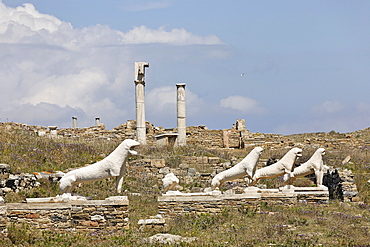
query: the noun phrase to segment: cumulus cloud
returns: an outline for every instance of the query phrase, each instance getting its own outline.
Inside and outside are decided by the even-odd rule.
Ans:
[[[123,35],[123,42],[127,44],[150,43],[166,43],[180,45],[196,44],[211,45],[219,45],[223,43],[219,38],[214,35],[205,36],[201,36],[195,35],[189,32],[182,28],[175,28],[170,31],[166,31],[164,27],[161,27],[157,30],[153,30],[144,26],[136,27]]]
[[[167,31],[164,27],[160,27],[156,30],[145,26],[135,27],[126,33],[111,29],[107,26],[101,25],[97,25],[80,29],[74,29],[70,23],[64,22],[50,15],[39,13],[32,4],[28,4],[15,8],[8,7],[0,2],[0,8],[2,15],[0,18],[0,42],[5,43],[18,43],[37,44],[39,43],[60,46],[64,48],[72,50],[95,46],[119,45],[130,44],[137,44],[160,43],[178,45],[192,45],[196,44],[211,45],[222,44],[222,41],[214,35],[202,36],[196,35],[182,28],[177,28]]]
[[[172,127],[176,126],[177,116],[177,90],[175,86],[168,86],[164,87],[159,87],[148,91],[146,95],[146,107],[148,120],[156,118],[160,118],[167,123],[167,127],[172,126]],[[202,99],[198,95],[194,93],[190,90],[186,88],[186,115],[190,118],[202,112],[209,110]]]
[[[233,95],[235,96],[230,96],[226,98],[220,100],[220,106],[225,108],[229,108],[241,112],[239,113],[249,114],[253,114],[257,113],[258,114],[265,113],[265,109],[259,106],[257,101],[253,99],[244,96],[238,95]]]
[[[146,100],[148,107],[147,107],[150,113],[152,114],[156,114],[170,112],[174,112],[175,115],[176,107],[176,89],[172,87],[166,86],[168,87],[160,87],[149,91],[146,95]]]
[[[46,125],[45,120],[50,125],[69,125],[70,119],[73,115],[78,116],[80,126],[90,126],[93,122],[94,117],[101,117],[103,123],[106,123],[108,128],[112,128],[129,119],[134,119],[134,86],[133,82],[134,62],[144,58],[157,57],[165,48],[155,50],[151,49],[150,44],[175,47],[173,49],[194,45],[207,45],[222,44],[221,40],[212,35],[201,36],[193,34],[182,28],[167,30],[163,27],[156,29],[151,29],[144,26],[134,27],[126,32],[122,32],[103,25],[98,25],[77,29],[70,24],[50,15],[40,13],[32,4],[25,4],[16,8],[8,7],[0,1],[0,59],[0,78],[2,89],[0,100],[1,105],[0,116],[1,120],[19,121],[24,123]],[[176,89],[163,88],[155,88],[148,92],[149,109],[153,117],[154,122],[169,112],[167,108],[174,110],[176,101]],[[195,112],[197,108],[190,105],[189,112]],[[190,92],[188,97],[198,98]],[[140,44],[140,50],[134,47]]]
[[[32,4],[27,3],[22,6],[16,8],[12,8],[8,7],[1,3],[0,4],[0,11],[2,14],[0,17],[0,32],[3,33],[9,28],[8,25],[11,24],[15,25],[28,27],[32,31],[39,31],[44,30],[50,33],[57,31],[59,27],[62,23],[60,20],[53,16],[41,13],[36,10]]]

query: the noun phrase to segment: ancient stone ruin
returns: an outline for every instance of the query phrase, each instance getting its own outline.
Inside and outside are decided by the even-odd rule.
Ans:
[[[258,208],[262,205],[290,205],[301,203],[327,204],[331,198],[346,201],[354,201],[358,192],[351,172],[347,170],[340,170],[324,166],[321,155],[325,152],[332,152],[344,147],[356,149],[365,145],[364,141],[345,134],[335,138],[326,133],[320,133],[312,137],[293,138],[277,134],[252,133],[248,130],[244,119],[237,119],[234,125],[228,129],[212,130],[203,125],[195,126],[186,126],[186,112],[185,83],[177,83],[177,128],[157,127],[145,119],[145,70],[150,64],[138,61],[135,65],[135,88],[136,120],[130,120],[110,130],[106,130],[104,124],[100,123],[100,118],[95,118],[95,126],[82,128],[78,127],[77,117],[72,117],[72,128],[47,127],[13,123],[0,123],[7,130],[20,128],[47,138],[61,138],[83,140],[110,139],[136,142],[124,151],[131,152],[130,147],[139,145],[179,147],[189,145],[200,146],[210,149],[234,149],[253,150],[244,159],[224,162],[218,157],[200,156],[188,156],[176,167],[169,167],[164,159],[142,158],[128,162],[130,169],[126,169],[127,155],[110,155],[103,160],[82,168],[65,173],[61,171],[53,173],[37,172],[30,174],[12,174],[10,165],[0,163],[0,196],[12,192],[18,192],[39,186],[39,179],[47,179],[60,185],[62,194],[55,197],[39,198],[27,198],[24,203],[0,203],[0,230],[5,228],[11,222],[25,222],[41,229],[103,229],[118,230],[129,227],[129,202],[127,196],[114,196],[101,200],[90,200],[86,197],[70,194],[77,183],[94,181],[111,177],[117,177],[116,191],[120,194],[123,175],[136,177],[145,176],[163,183],[163,193],[158,198],[158,215],[154,218],[139,221],[139,225],[146,227],[156,225],[164,227],[166,220],[186,213],[219,213],[226,207],[240,208],[246,206]],[[257,183],[261,179],[266,179],[285,175],[285,186],[268,189]],[[262,150],[283,149],[288,150],[284,156],[277,159],[259,160]],[[313,155],[310,160],[298,167],[294,167],[297,157],[302,156],[302,150],[316,148],[318,153]],[[316,186],[297,187],[293,185],[295,178],[310,175]],[[223,183],[239,183],[223,192],[219,189]],[[206,186],[190,186],[185,190],[181,185],[201,184]]]

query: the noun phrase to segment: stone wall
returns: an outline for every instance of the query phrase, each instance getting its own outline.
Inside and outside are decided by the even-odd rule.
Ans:
[[[291,146],[306,147],[323,147],[328,149],[359,148],[366,144],[364,140],[355,138],[354,136],[349,134],[331,133],[297,134],[299,135],[286,136],[278,134],[272,134],[252,133],[244,128],[237,128],[237,123],[229,129],[219,130],[209,130],[205,125],[195,126],[186,126],[187,144],[201,145],[207,148],[242,148],[247,147],[260,146],[266,149],[277,148],[282,148]],[[83,128],[63,128],[57,130],[57,137],[62,138],[72,138],[93,139],[97,138],[112,139],[118,139],[120,140],[129,138],[136,139],[136,124],[134,120],[129,120],[111,130],[106,130],[104,124],[99,124],[99,126],[95,126]],[[156,127],[147,121],[147,145],[152,146],[156,145],[156,140],[155,136],[168,133],[176,133],[178,129],[174,128],[165,129],[162,127]],[[12,123],[2,123],[0,124],[10,130],[16,128],[22,128],[36,133],[40,135],[50,136],[50,131],[47,127],[39,126],[32,126],[24,124]]]
[[[37,176],[34,174],[23,173],[21,174],[11,174],[10,169],[10,165],[6,164],[0,164],[0,196],[2,196],[7,193],[12,192],[17,192],[39,186],[39,182],[37,182]]]
[[[218,196],[192,196],[161,196],[157,198],[159,203],[158,208],[160,214],[164,216],[164,218],[173,218],[177,216],[186,214],[191,213],[219,213],[227,207],[237,209],[245,206],[257,208],[260,204],[259,198],[242,195],[234,195],[226,196],[222,195]]]
[[[266,149],[279,148],[283,148],[291,146],[297,146],[302,148],[309,147],[322,147],[333,150],[342,148],[347,148],[356,149],[361,147],[366,144],[364,140],[355,138],[352,134],[328,133],[302,134],[287,136],[276,134],[272,134],[252,133],[244,127],[242,128],[238,127],[238,120],[236,124],[229,129],[219,130],[209,130],[205,125],[195,126],[186,126],[187,144],[201,145],[207,148],[242,148],[247,147],[260,146]],[[82,128],[65,128],[57,129],[57,138],[71,138],[94,139],[98,138],[123,140],[129,138],[136,139],[136,121],[132,120],[128,121],[110,130],[106,130],[104,124],[100,124],[97,126]],[[165,129],[162,127],[157,127],[147,121],[147,145],[152,146],[156,145],[156,140],[155,136],[168,133],[176,133],[178,129],[174,128]],[[22,128],[36,133],[39,135],[51,136],[50,131],[47,127],[13,123],[0,123],[3,126],[9,130],[18,128]]]
[[[113,200],[108,198],[105,200],[74,201],[66,203],[9,203],[0,205],[0,230],[3,230],[12,223],[27,223],[36,228],[41,229],[46,229],[50,230],[57,229],[75,229],[94,230],[98,229],[113,230],[120,230],[129,226],[128,214],[129,214],[128,208],[129,204],[127,197],[121,197],[118,201],[118,199]]]
[[[266,189],[248,188],[248,190],[240,194],[235,194],[229,193],[219,194],[195,193],[172,193],[170,192],[158,197],[159,207],[158,205],[159,213],[165,218],[174,218],[180,215],[192,213],[198,214],[205,213],[219,213],[226,209],[235,209],[242,210],[246,207],[258,210],[260,210],[261,205],[278,205],[287,206],[294,205],[298,203],[306,203],[327,204],[329,200],[329,191],[325,188],[321,188],[307,187],[305,188],[299,188],[289,189],[285,188],[273,189]]]
[[[274,134],[251,133],[245,128],[245,124],[239,124],[244,121],[238,120],[232,128],[225,130],[210,130],[205,126],[187,126],[187,142],[189,145],[193,144],[202,146],[210,149],[215,148],[223,148],[228,145],[231,148],[250,148],[256,146],[261,146],[267,150],[293,147],[294,146],[311,149],[317,147],[324,147],[329,152],[335,153],[339,149],[357,150],[366,144],[363,140],[355,138],[351,134],[328,133],[300,134],[293,137]],[[182,185],[188,185],[190,192],[196,192],[209,185],[212,178],[216,174],[234,165],[239,161],[223,161],[218,157],[208,157],[203,155],[195,157],[190,156],[182,158],[181,164],[174,166],[171,164],[166,164],[164,159],[150,159],[136,160],[130,163],[129,171],[131,176],[150,176],[155,178],[159,181],[167,174],[171,172],[178,176]],[[57,138],[78,138],[93,139],[97,138],[118,139],[135,138],[136,132],[135,133],[136,124],[134,120],[130,120],[125,123],[118,126],[112,130],[106,130],[103,124],[87,128],[74,128],[58,129]],[[27,187],[37,186],[37,176],[34,174],[24,174],[14,175],[4,171],[8,168],[0,168],[1,177],[0,180],[0,193],[15,192]],[[12,123],[2,123],[0,124],[8,130],[22,128],[46,136],[50,136],[50,130],[46,127]],[[157,145],[154,136],[165,133],[171,133],[176,132],[176,129],[165,129],[161,127],[155,127],[152,123],[146,122],[147,130],[148,146]],[[357,191],[353,175],[349,175],[345,172],[340,176],[343,177],[343,189],[349,192],[344,194],[350,199],[353,198]],[[266,161],[260,160],[259,167],[264,166]],[[238,180],[241,184],[243,187],[243,180]]]

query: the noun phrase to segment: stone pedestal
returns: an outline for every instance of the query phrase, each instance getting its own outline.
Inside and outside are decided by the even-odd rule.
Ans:
[[[246,206],[249,207],[258,207],[262,204],[267,205],[277,205],[288,206],[300,203],[328,203],[329,198],[329,194],[326,187],[297,187],[291,186],[289,187],[282,187],[278,189],[261,189],[257,187],[247,187],[242,194],[237,194],[221,193],[220,191],[216,190],[208,192],[192,193],[182,193],[178,191],[170,191],[158,197],[159,207],[159,213],[165,218],[172,218],[178,215],[190,213],[220,213],[224,207],[237,208]]]
[[[128,229],[129,224],[128,215],[128,208],[129,202],[127,196],[121,196],[117,197],[110,197],[103,200],[80,200],[64,202],[52,202],[51,198],[29,198],[28,203],[7,203],[0,207],[0,229],[4,229],[12,223],[27,223],[33,227],[40,229],[54,230],[57,229],[68,229],[95,230],[99,229],[110,230],[117,230]]]
[[[313,203],[328,204],[329,200],[329,192],[327,187],[326,186],[314,187],[296,187],[292,186],[294,190],[294,191],[297,195],[298,202],[305,203]]]
[[[261,189],[257,187],[251,186],[249,187],[247,187],[244,191],[244,193],[250,196],[254,196],[260,198],[261,198]]]
[[[233,209],[239,208],[247,206],[252,207],[258,207],[260,203],[258,196],[249,195],[245,194],[223,194],[218,191],[212,191],[210,192],[192,193],[170,192],[158,197],[159,206],[158,204],[159,213],[165,218],[173,218],[179,215],[190,213],[220,213],[225,207],[229,207]]]

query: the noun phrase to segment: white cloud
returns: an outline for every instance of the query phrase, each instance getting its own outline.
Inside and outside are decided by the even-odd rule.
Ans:
[[[343,105],[338,101],[327,101],[319,105],[314,106],[311,111],[315,114],[320,115],[330,114],[334,114],[340,112],[345,109],[345,106]]]
[[[79,119],[79,126],[90,126],[93,122],[94,117],[99,116],[109,129],[135,117],[133,71],[134,73],[134,62],[151,56],[158,57],[165,49],[166,45],[177,45],[172,49],[182,49],[180,45],[210,45],[223,43],[215,36],[203,36],[195,35],[181,27],[166,31],[162,26],[156,30],[143,26],[134,28],[125,33],[103,25],[97,25],[76,30],[70,23],[62,21],[53,16],[38,12],[31,3],[16,8],[8,7],[0,1],[0,66],[0,82],[2,86],[0,101],[1,105],[0,116],[1,120],[19,121],[30,124],[37,124],[44,125],[46,120],[51,125],[57,125],[62,128],[64,123],[69,125],[71,116],[76,115]],[[147,93],[148,110],[147,115],[155,122],[162,117],[172,116],[176,120],[176,87],[170,90],[166,87],[155,88]],[[189,91],[186,96],[194,102],[201,100]],[[198,106],[189,104],[189,114],[199,111]],[[158,52],[149,46],[153,43],[164,46]],[[137,49],[135,44],[148,44]],[[172,54],[168,54],[167,60],[174,59]]]
[[[164,87],[156,88],[146,93],[146,99],[148,111],[152,114],[166,114],[172,112],[176,115],[176,89],[173,87],[166,86],[168,87]]]
[[[253,99],[243,96],[237,95],[233,95],[235,96],[230,96],[226,98],[220,100],[220,105],[221,107],[233,109],[245,114],[254,113],[259,113],[257,114],[265,113],[265,109],[259,106],[257,101]]]
[[[28,27],[32,31],[39,31],[44,30],[49,32],[49,33],[57,31],[62,22],[60,20],[53,16],[45,14],[42,14],[36,10],[32,4],[27,3],[22,6],[16,8],[12,8],[8,7],[1,3],[0,4],[0,12],[2,13],[0,16],[0,33],[4,33],[4,31],[8,29],[6,24],[11,24]]]
[[[106,75],[103,71],[99,71],[99,68],[82,69],[79,73],[59,76],[52,76],[48,77],[43,81],[32,86],[24,97],[19,100],[20,103],[29,103],[35,105],[42,102],[45,102],[58,105],[64,107],[68,105],[74,107],[78,107],[87,111],[94,103],[94,99],[95,95],[101,87],[107,84],[108,80]]]
[[[182,28],[175,28],[170,31],[166,31],[164,27],[161,27],[157,30],[150,29],[145,26],[136,27],[123,35],[123,42],[127,44],[152,43],[164,43],[180,45],[189,45],[193,44],[212,45],[219,45],[223,43],[219,38],[214,35],[205,36],[201,36],[195,35],[189,32]]]
[[[156,118],[159,118],[169,126],[176,127],[177,111],[177,94],[175,85],[171,87],[169,86],[156,88],[147,92],[146,97],[146,109],[148,120]],[[186,89],[186,114],[188,119],[190,119],[197,114],[202,113],[209,111],[209,108],[205,104],[203,100],[197,95],[188,89]]]
[[[28,4],[15,8],[11,8],[6,6],[0,2],[0,9],[3,14],[0,18],[0,43],[46,44],[60,46],[69,50],[84,49],[95,46],[121,45],[130,44],[139,44],[158,43],[180,45],[192,45],[196,44],[209,45],[217,45],[222,44],[222,41],[214,35],[203,36],[195,35],[182,28],[177,28],[167,31],[164,27],[160,27],[156,30],[145,26],[135,27],[126,33],[111,29],[107,26],[101,25],[97,25],[80,29],[74,29],[70,23],[61,21],[55,17],[48,15],[39,13],[32,4]]]

